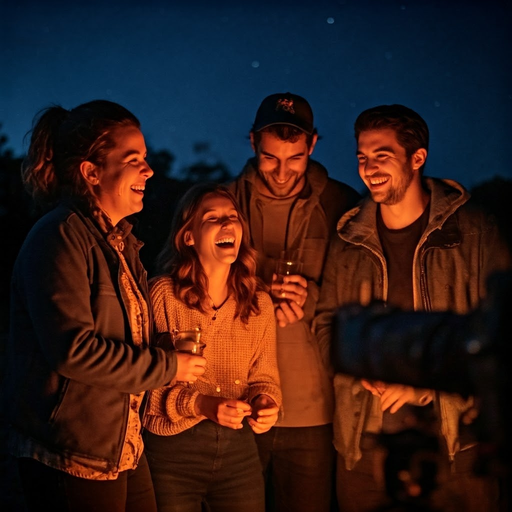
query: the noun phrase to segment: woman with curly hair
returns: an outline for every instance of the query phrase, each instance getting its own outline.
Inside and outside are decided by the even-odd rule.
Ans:
[[[162,333],[198,329],[204,342],[205,373],[193,383],[179,382],[150,392],[145,423],[145,444],[160,512],[200,512],[205,503],[213,512],[264,512],[264,488],[261,467],[253,434],[268,431],[277,419],[281,398],[276,357],[274,312],[271,299],[255,274],[255,252],[250,246],[246,225],[235,199],[224,185],[200,184],[191,188],[182,199],[175,213],[169,238],[158,259],[162,275],[150,280],[150,293],[157,330]]]

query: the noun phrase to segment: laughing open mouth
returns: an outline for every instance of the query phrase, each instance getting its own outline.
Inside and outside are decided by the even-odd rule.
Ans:
[[[215,243],[218,247],[225,248],[230,248],[234,247],[235,238],[233,237],[223,237],[215,242]]]
[[[377,177],[369,179],[370,183],[370,184],[376,186],[376,185],[380,185],[388,181],[390,179],[387,177]]]

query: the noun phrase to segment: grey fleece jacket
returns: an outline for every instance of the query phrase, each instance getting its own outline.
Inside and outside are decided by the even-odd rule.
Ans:
[[[493,220],[473,205],[468,192],[455,181],[425,178],[424,183],[431,194],[429,223],[416,248],[413,264],[413,290],[415,310],[436,311],[449,311],[463,315],[476,308],[485,294],[487,277],[493,272],[510,266],[510,256]],[[345,214],[338,224],[337,233],[332,241],[324,275],[324,280],[314,322],[314,327],[325,363],[329,366],[332,315],[337,308],[352,303],[364,304],[369,300],[386,300],[388,292],[387,269],[376,226],[377,204],[368,197],[355,208]],[[369,414],[382,414],[371,393],[362,387],[359,379],[337,373],[334,378],[335,398],[334,429],[334,442],[336,449],[345,459],[348,470],[353,468],[361,456],[359,444],[362,432]],[[445,440],[450,460],[460,448],[458,438],[460,416],[472,403],[455,394],[437,393],[435,403],[441,427],[440,433]]]

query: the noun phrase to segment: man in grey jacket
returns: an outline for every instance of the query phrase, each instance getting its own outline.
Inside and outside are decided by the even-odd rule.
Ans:
[[[329,365],[333,313],[338,307],[353,304],[366,305],[374,299],[407,311],[450,311],[462,315],[476,308],[485,294],[487,279],[492,272],[510,266],[509,254],[495,224],[470,201],[470,194],[455,181],[422,177],[428,151],[429,133],[426,123],[416,112],[402,105],[383,105],[363,111],[354,123],[360,176],[371,195],[340,219],[335,237],[331,243],[314,326],[325,362]],[[472,473],[472,464],[476,458],[477,446],[471,430],[466,423],[472,421],[476,412],[473,398],[403,385],[360,379],[339,373],[334,376],[335,399],[334,442],[338,454],[336,489],[340,512],[356,512],[380,510],[392,505],[384,484],[382,434],[392,435],[411,430],[425,431],[439,441],[439,456],[436,461],[438,488],[428,497],[437,511],[498,511],[500,497],[496,480]],[[426,498],[413,473],[404,473],[403,487],[406,496]]]
[[[323,166],[310,158],[318,138],[310,105],[303,97],[290,93],[278,93],[265,97],[258,110],[249,136],[255,153],[231,186],[249,222],[252,242],[258,253],[258,274],[272,289],[276,311],[278,361],[283,398],[280,419],[268,433],[256,437],[267,483],[268,510],[302,512],[329,512],[331,506],[334,454],[332,442],[332,382],[323,365],[315,336],[311,333],[311,324],[319,292],[329,240],[341,215],[359,201],[360,195],[349,186],[331,178]],[[284,284],[276,285],[274,273],[276,262],[283,250],[297,250],[302,267],[300,274],[286,276]]]

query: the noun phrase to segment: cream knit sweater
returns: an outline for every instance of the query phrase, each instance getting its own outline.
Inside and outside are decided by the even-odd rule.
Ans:
[[[170,332],[174,330],[189,330],[199,326],[202,332],[201,339],[207,344],[203,354],[207,361],[205,374],[189,386],[179,383],[172,386],[152,390],[149,395],[144,424],[148,430],[158,435],[173,435],[183,431],[204,420],[205,416],[195,414],[194,405],[198,394],[250,401],[260,394],[267,394],[280,406],[282,402],[276,354],[276,329],[273,305],[270,296],[264,292],[257,292],[261,315],[249,317],[249,323],[245,324],[238,318],[234,320],[236,302],[233,297],[229,297],[225,304],[217,310],[215,320],[212,312],[204,314],[197,310],[189,308],[174,296],[173,283],[170,277],[163,276],[153,279],[150,283],[150,293],[157,332]]]

